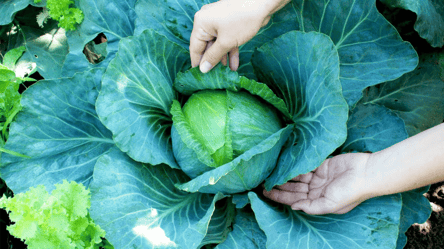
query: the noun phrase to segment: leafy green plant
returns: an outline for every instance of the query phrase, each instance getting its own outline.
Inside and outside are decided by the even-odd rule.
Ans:
[[[427,188],[368,200],[347,214],[313,216],[270,201],[262,197],[257,188],[263,183],[267,189],[317,168],[328,156],[349,152],[379,151],[423,130],[442,122],[444,114],[444,104],[441,99],[444,86],[436,60],[437,55],[418,54],[379,13],[373,0],[293,1],[273,16],[272,20],[248,43],[240,47],[240,67],[237,73],[220,65],[204,75],[190,65],[188,48],[194,13],[208,1],[162,1],[80,0],[78,5],[91,7],[77,31],[65,33],[69,48],[62,57],[55,59],[60,65],[51,74],[65,77],[47,77],[24,92],[21,101],[23,108],[12,125],[5,148],[27,155],[31,160],[4,154],[2,158],[0,172],[12,190],[17,194],[41,184],[50,190],[65,179],[81,183],[91,189],[91,218],[107,232],[109,242],[116,248],[199,248],[203,247],[234,248],[330,247],[335,248],[402,248],[405,244],[405,232],[411,224],[425,222],[431,211],[429,203],[422,195]],[[225,92],[226,105],[215,107],[226,111],[224,128],[219,128],[221,136],[209,135],[205,131],[215,131],[214,124],[199,128],[194,119],[214,117],[214,113],[200,113],[204,100],[191,104],[186,103],[209,91]],[[82,52],[91,39],[102,32],[107,38],[106,58],[96,64],[89,63]],[[272,111],[271,119],[279,124],[272,129],[262,128],[268,124],[256,116],[269,111],[246,110],[244,106],[252,106],[252,98]],[[250,132],[241,126],[247,122],[256,131],[253,141],[246,138]],[[236,101],[233,95],[246,95],[249,100]],[[188,115],[200,111],[196,118]],[[51,63],[43,60],[41,67]]]
[[[16,75],[21,73],[16,68],[16,62],[22,55],[25,50],[23,46],[11,50],[6,53],[3,59],[3,62],[0,66],[0,137],[0,152],[4,152],[12,154],[16,156],[27,157],[20,154],[3,148],[8,137],[8,129],[10,124],[21,109],[20,101],[21,97],[18,90],[21,84],[26,81],[35,81],[34,79],[27,77],[23,77],[26,75]]]
[[[90,201],[89,191],[83,185],[72,182],[63,181],[63,184],[56,184],[56,189],[52,191],[51,195],[47,192],[44,186],[40,185],[24,193],[17,194],[13,198],[4,196],[0,200],[0,207],[6,209],[10,214],[10,219],[16,223],[8,227],[8,231],[14,236],[23,239],[30,249],[35,248],[98,248],[94,245],[101,243],[105,233],[99,226],[95,225],[87,212],[91,204]]]
[[[72,7],[75,1],[71,0],[46,0],[46,7],[48,11],[44,10],[38,18],[38,23],[42,26],[49,16],[53,19],[59,22],[59,26],[67,30],[75,30],[77,24],[79,24],[83,21],[84,17],[83,13],[80,9]],[[34,0],[35,3],[39,3],[43,0]]]

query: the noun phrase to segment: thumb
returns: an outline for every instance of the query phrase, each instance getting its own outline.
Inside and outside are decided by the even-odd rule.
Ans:
[[[202,73],[206,73],[209,71],[221,61],[222,57],[228,53],[231,49],[231,47],[225,43],[226,44],[222,44],[217,38],[213,45],[206,50],[201,60],[200,67],[200,69]]]
[[[333,213],[336,209],[335,204],[325,198],[319,198],[321,199],[311,200],[307,199],[296,202],[290,206],[294,210],[301,210],[308,214],[315,215],[325,214],[329,213]]]

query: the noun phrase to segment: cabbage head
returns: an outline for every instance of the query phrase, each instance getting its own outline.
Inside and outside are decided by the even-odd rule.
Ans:
[[[177,110],[177,102],[175,102],[173,115],[173,119],[183,123],[177,125],[173,123],[172,141],[174,154],[179,165],[184,172],[191,177],[195,177],[208,170],[228,163],[283,128],[276,109],[268,104],[268,105],[247,92],[242,91],[238,92],[232,92],[229,90],[208,90],[195,93],[188,99],[183,108],[183,111]],[[179,148],[183,149],[188,148],[184,141],[191,142],[190,139],[182,139],[181,136],[194,138],[192,142],[199,143],[202,150],[210,156],[209,160],[204,160],[204,164],[199,161],[198,157],[188,158],[184,154]],[[180,136],[177,130],[180,130]],[[198,150],[196,154],[202,151]]]

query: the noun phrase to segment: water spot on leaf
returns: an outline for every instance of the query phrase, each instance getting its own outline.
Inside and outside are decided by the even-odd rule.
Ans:
[[[209,183],[210,185],[214,185],[216,182],[214,178],[215,177],[210,177],[209,179]]]

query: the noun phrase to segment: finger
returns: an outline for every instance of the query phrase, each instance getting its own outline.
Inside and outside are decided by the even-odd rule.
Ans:
[[[227,54],[223,55],[222,60],[221,58],[221,63],[225,66],[227,66]]]
[[[194,21],[193,28],[190,39],[190,46],[189,46],[192,65],[194,67],[200,64],[200,59],[204,53],[207,42],[214,39],[216,33],[213,29],[205,28],[201,25],[206,23],[203,20],[202,13],[201,11],[197,11],[194,17]],[[205,4],[201,9],[201,10],[205,9]]]
[[[229,53],[229,66],[232,71],[237,71],[237,70],[239,67],[239,49],[240,48],[236,47],[232,49],[231,49]]]
[[[310,183],[310,189],[313,189],[318,188],[326,184],[326,183],[329,179],[328,180],[328,175],[329,167],[328,169],[329,163],[329,159],[326,159],[315,171],[315,173],[314,173]]]
[[[311,189],[309,185],[308,199],[313,200],[318,199],[324,196],[323,195],[324,188],[315,188]]]
[[[191,59],[192,67],[194,67],[198,66],[203,55],[208,45],[208,42],[214,39],[214,36],[211,35],[207,33],[201,28],[193,28],[193,29],[190,40],[190,55]]]
[[[200,63],[201,58],[204,52],[207,42],[205,41],[200,40],[195,36],[197,35],[193,35],[194,30],[191,35],[190,41],[190,45],[189,47],[190,51],[190,55],[192,67],[195,67],[199,65]]]
[[[304,174],[296,176],[296,177],[291,180],[294,181],[299,181],[305,183],[310,183],[311,180],[313,176],[313,173],[311,172]]]
[[[318,198],[320,199],[313,200],[307,199],[298,201],[292,204],[291,207],[294,210],[301,210],[308,214],[317,215],[323,214],[332,213],[338,210],[337,204],[332,201],[325,198]]]
[[[285,191],[291,192],[295,192],[308,193],[308,188],[309,188],[307,183],[293,182],[288,182],[275,188]]]
[[[264,196],[276,202],[281,203],[287,205],[291,205],[296,202],[307,198],[307,194],[305,193],[301,193],[282,191],[277,189],[273,189],[270,191],[263,190],[263,192]]]
[[[226,42],[221,41],[220,39],[216,39],[214,43],[210,48],[206,50],[201,60],[200,65],[200,69],[202,73],[206,73],[209,71],[221,61],[222,57],[228,53],[231,49],[231,46]]]

